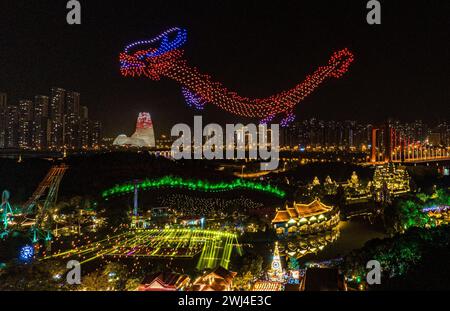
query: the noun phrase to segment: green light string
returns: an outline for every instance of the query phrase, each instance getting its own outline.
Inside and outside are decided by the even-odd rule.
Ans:
[[[147,179],[136,184],[139,190],[157,189],[166,187],[171,188],[182,188],[197,191],[213,192],[226,191],[230,191],[238,189],[244,189],[263,192],[282,198],[287,194],[282,190],[276,187],[259,183],[237,179],[231,182],[226,182],[212,183],[207,181],[197,180],[186,180],[180,177],[167,176],[157,179]],[[112,196],[133,193],[135,185],[135,183],[131,182],[122,185],[118,185],[102,192],[102,197],[106,199]]]

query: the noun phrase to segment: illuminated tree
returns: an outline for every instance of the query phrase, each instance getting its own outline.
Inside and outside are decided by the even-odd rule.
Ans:
[[[239,275],[234,278],[233,281],[233,287],[237,290],[250,290],[253,282],[254,282],[255,278],[251,271],[248,271],[243,274],[244,275]]]
[[[107,275],[100,271],[97,271],[90,273],[87,275],[82,277],[82,284],[78,286],[80,290],[89,291],[106,291],[111,290],[113,289],[113,285],[109,282],[109,279]]]
[[[299,270],[300,266],[298,260],[294,257],[292,256],[289,258],[288,267],[290,270]]]
[[[141,282],[140,283],[140,279],[134,278],[130,278],[126,280],[125,290],[130,291],[136,291],[138,288]]]
[[[65,270],[62,262],[54,261],[41,262],[37,261],[24,264],[17,262],[10,262],[7,267],[0,276],[0,290],[18,290],[27,291],[31,290],[40,291],[52,291],[60,289],[63,285],[60,281],[60,279],[55,277],[56,275],[60,275],[63,279]]]
[[[423,227],[431,222],[430,218],[427,214],[422,211],[423,206],[411,200],[407,200],[405,201],[400,201],[398,205],[399,213],[399,218],[401,226],[406,230],[407,229],[414,226],[417,227]]]

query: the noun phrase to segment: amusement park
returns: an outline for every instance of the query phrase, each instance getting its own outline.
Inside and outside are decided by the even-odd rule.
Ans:
[[[0,26],[6,37],[0,39],[0,280],[0,292],[140,292],[129,301],[147,296],[164,305],[166,295],[152,296],[151,292],[173,292],[180,306],[212,307],[219,301],[209,300],[211,292],[229,292],[241,305],[283,305],[286,292],[346,291],[350,292],[438,290],[450,290],[450,127],[448,59],[449,43],[443,30],[448,19],[443,8],[412,6],[406,10],[428,13],[419,22],[402,15],[404,6],[373,0],[353,5],[310,1],[287,2],[229,1],[220,4],[209,1],[135,1],[103,7],[98,1],[71,0],[64,9],[47,0],[36,3],[7,0],[0,7]]]

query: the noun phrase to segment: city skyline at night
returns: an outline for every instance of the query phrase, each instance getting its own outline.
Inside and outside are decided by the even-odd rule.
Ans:
[[[93,118],[102,121],[105,135],[111,137],[130,129],[138,112],[149,111],[159,123],[157,127],[167,134],[172,124],[191,120],[196,111],[185,106],[183,96],[175,84],[164,79],[159,84],[143,79],[127,79],[120,77],[116,55],[131,41],[150,37],[175,24],[189,29],[189,39],[186,52],[191,64],[205,69],[233,90],[251,97],[264,97],[293,86],[327,58],[330,52],[347,46],[354,52],[356,60],[347,76],[322,88],[295,109],[299,120],[312,117],[333,120],[354,119],[380,123],[391,117],[407,121],[448,119],[448,64],[446,56],[449,47],[444,35],[446,16],[436,5],[425,6],[422,18],[412,18],[415,8],[386,3],[382,25],[372,27],[365,22],[363,6],[348,4],[306,2],[297,4],[290,3],[272,11],[272,5],[264,3],[257,10],[255,2],[248,1],[235,11],[233,2],[217,6],[200,1],[189,5],[175,2],[170,6],[157,2],[147,5],[137,1],[118,16],[115,3],[101,8],[99,17],[94,15],[100,2],[94,1],[84,5],[83,23],[77,28],[59,23],[58,15],[64,16],[65,7],[42,1],[38,5],[25,1],[2,3],[5,16],[0,22],[4,31],[0,61],[4,72],[0,77],[1,91],[7,93],[11,103],[16,103],[23,98],[31,98],[55,85],[79,91]],[[224,116],[218,109],[208,108],[203,114],[213,122],[225,123],[250,122],[254,120]],[[33,45],[33,53],[40,61],[31,67],[21,54],[27,50],[26,42]],[[178,110],[176,115],[168,114],[164,107]],[[21,18],[16,23],[9,20],[20,14]],[[33,30],[33,23],[37,23],[41,26]],[[264,16],[265,11],[271,11],[270,15]],[[36,42],[40,34],[45,37]],[[196,16],[195,20],[188,15]]]

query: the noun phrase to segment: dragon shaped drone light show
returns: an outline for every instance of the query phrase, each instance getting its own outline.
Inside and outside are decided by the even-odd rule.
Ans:
[[[283,115],[280,125],[284,127],[288,125],[295,119],[294,107],[310,94],[328,77],[339,78],[346,73],[354,58],[352,53],[346,48],[334,53],[326,66],[318,67],[316,71],[309,75],[300,83],[291,89],[262,99],[254,99],[240,96],[234,92],[228,90],[219,83],[212,81],[210,76],[200,73],[195,67],[190,67],[183,58],[184,51],[180,48],[187,42],[187,33],[185,29],[175,27],[169,29],[153,39],[135,42],[127,46],[124,52],[120,54],[121,74],[125,76],[145,76],[153,80],[157,81],[164,77],[177,81],[182,87],[182,93],[188,105],[197,109],[203,109],[206,103],[212,104],[232,114],[245,117],[259,118],[262,124],[270,122],[278,115]]]

